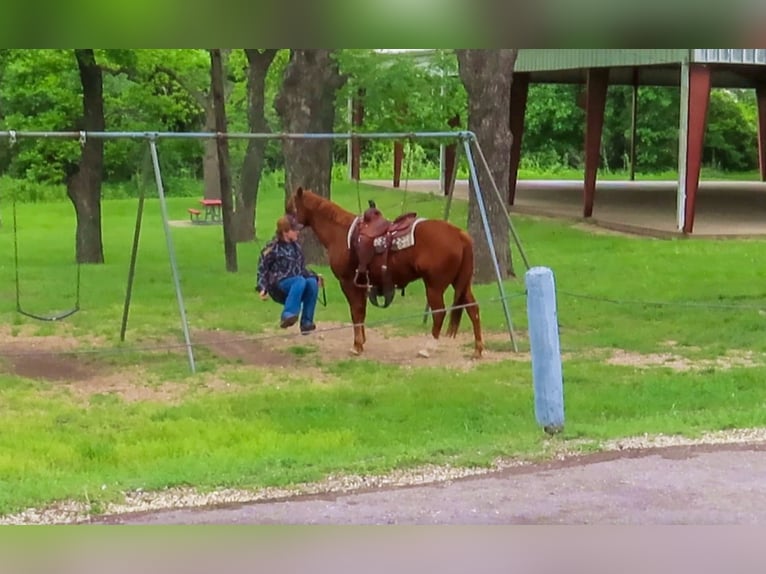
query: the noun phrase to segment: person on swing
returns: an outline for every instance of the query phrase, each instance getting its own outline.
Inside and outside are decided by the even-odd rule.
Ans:
[[[280,324],[280,328],[289,328],[300,320],[300,330],[302,334],[308,334],[315,329],[314,316],[319,290],[322,280],[321,276],[306,268],[304,254],[298,241],[299,233],[303,226],[291,215],[284,215],[277,220],[276,235],[264,248],[261,252],[258,265],[256,288],[262,300],[272,299],[283,306]]]

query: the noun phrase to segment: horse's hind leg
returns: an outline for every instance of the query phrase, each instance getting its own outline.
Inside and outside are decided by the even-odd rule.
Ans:
[[[432,313],[432,318],[433,322],[432,329],[432,335],[435,340],[439,338],[446,314],[444,302],[444,288],[439,288],[427,285],[426,291],[427,301]]]
[[[472,323],[475,341],[475,345],[473,358],[481,358],[484,348],[481,329],[479,308],[469,286],[463,298],[463,304],[466,305],[465,310],[469,317]]]

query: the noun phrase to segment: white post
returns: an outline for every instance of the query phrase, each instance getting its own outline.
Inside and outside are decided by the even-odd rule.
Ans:
[[[555,282],[552,270],[546,267],[533,267],[526,272],[525,279],[527,298],[528,326],[533,376],[536,421],[549,435],[563,430],[564,420],[563,379],[557,313]]]
[[[686,180],[689,107],[689,89],[690,79],[688,58],[685,57],[681,65],[680,90],[680,113],[679,136],[678,171],[677,212],[677,226],[679,231],[683,231],[685,224]]]

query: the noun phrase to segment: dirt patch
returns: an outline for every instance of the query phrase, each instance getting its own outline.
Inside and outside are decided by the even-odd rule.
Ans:
[[[296,358],[288,352],[272,348],[266,338],[240,333],[218,330],[209,331],[194,331],[193,336],[194,343],[205,347],[218,356],[227,359],[241,362],[250,365],[270,367],[285,367],[292,366]]]
[[[669,352],[644,354],[616,349],[606,360],[606,364],[630,366],[641,368],[666,367],[676,371],[696,371],[710,369],[720,369],[725,370],[740,367],[755,367],[764,363],[752,351],[730,350],[723,356],[712,359],[693,359]]]
[[[306,356],[324,363],[352,359],[353,334],[350,325],[339,323],[321,323],[317,330],[309,335],[301,335],[297,328],[251,336],[223,331],[194,333],[193,340],[204,345],[219,356],[240,361],[247,364],[271,367],[293,367]],[[472,359],[473,339],[470,332],[459,334],[455,339],[442,338],[435,345],[430,335],[412,335],[406,336],[395,334],[388,328],[368,328],[366,330],[367,340],[364,353],[359,358],[408,367],[435,366],[465,369],[470,369],[481,363],[524,357],[528,360],[528,354],[514,353],[507,334],[485,334],[485,341],[490,347],[479,362]],[[418,353],[423,350],[429,351],[427,357]]]
[[[0,346],[0,355],[9,370],[19,377],[57,381],[81,381],[90,379],[100,374],[98,369],[84,363],[75,357],[65,355],[51,354],[13,354],[4,348]]]
[[[127,402],[146,401],[175,403],[191,392],[229,392],[237,390],[239,386],[214,373],[205,373],[191,381],[169,381],[150,376],[140,363],[115,367],[100,360],[98,351],[83,350],[83,340],[68,334],[66,327],[61,325],[57,334],[42,333],[34,328],[0,328],[0,371],[21,377],[54,383],[53,389],[65,390],[78,399],[86,402],[96,395],[114,395]],[[263,384],[285,384],[296,373],[319,384],[327,384],[331,377],[322,371],[322,365],[356,357],[351,353],[353,334],[348,324],[327,323],[320,325],[318,330],[304,337],[296,328],[273,331],[258,335],[218,330],[197,331],[191,336],[195,346],[205,348],[216,356],[239,364],[224,367],[230,369],[257,367]],[[433,341],[428,335],[400,336],[382,327],[366,329],[368,338],[365,352],[360,359],[413,368],[431,366],[467,370],[479,364],[507,359],[529,360],[529,353],[514,353],[507,335],[502,333],[485,335],[485,340],[489,347],[481,361],[472,360],[472,337],[469,330],[455,339],[443,338],[436,347],[430,346]],[[429,357],[419,356],[417,351],[428,347]],[[96,348],[109,345],[96,341],[87,341]]]
[[[142,401],[152,401],[171,402],[177,400],[189,388],[185,385],[166,382],[151,382],[140,365],[115,368],[98,361],[98,352],[82,351],[82,340],[68,334],[64,325],[58,327],[61,333],[40,335],[31,327],[20,329],[0,328],[0,371],[21,377],[55,383],[55,389],[68,391],[73,396],[86,402],[95,395],[116,395],[127,402]],[[96,341],[87,341],[95,345],[104,343]]]
[[[59,381],[78,381],[92,378],[100,374],[100,369],[82,358],[68,353],[76,350],[81,343],[78,339],[67,334],[55,335],[37,336],[29,329],[13,332],[8,328],[2,328],[0,332],[0,372],[6,371],[25,378]]]

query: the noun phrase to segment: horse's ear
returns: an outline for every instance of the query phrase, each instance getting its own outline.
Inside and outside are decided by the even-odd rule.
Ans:
[[[296,190],[296,196],[300,198],[303,194],[303,189],[300,185]]]

